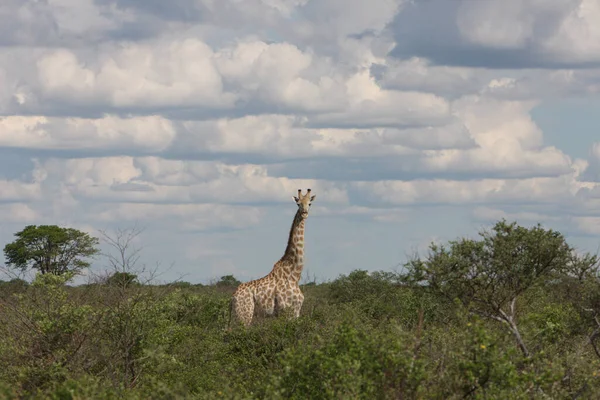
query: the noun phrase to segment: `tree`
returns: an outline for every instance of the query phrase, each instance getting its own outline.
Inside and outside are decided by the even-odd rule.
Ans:
[[[216,284],[217,287],[237,287],[241,282],[237,280],[234,276],[230,274],[231,275],[226,275],[221,277],[220,282],[219,280]]]
[[[119,228],[112,234],[106,231],[100,230],[101,239],[114,251],[103,253],[108,263],[108,267],[116,273],[131,273],[139,274],[144,272],[143,267],[139,270],[138,264],[142,248],[136,246],[137,238],[143,233],[144,229],[136,226],[129,228]]]
[[[481,240],[462,239],[449,242],[449,246],[430,245],[430,253],[426,260],[414,259],[407,264],[408,272],[406,276],[408,282],[425,284],[433,290],[453,300],[458,299],[470,312],[504,323],[514,336],[523,355],[529,357],[529,352],[519,331],[516,318],[516,301],[523,292],[552,274],[563,270],[577,259],[572,248],[567,244],[564,237],[559,232],[544,229],[539,225],[528,229],[502,220],[495,225],[491,231],[480,232]]]
[[[99,230],[101,239],[105,244],[108,250],[101,254],[105,259],[107,263],[106,267],[112,271],[110,276],[107,276],[102,279],[108,284],[111,277],[115,277],[112,282],[120,282],[128,285],[132,283],[147,284],[153,281],[160,275],[157,271],[162,267],[159,261],[154,268],[148,268],[145,263],[140,262],[143,246],[138,245],[140,235],[146,230],[136,225],[125,228],[118,228],[111,232]],[[133,276],[133,280],[129,279]]]
[[[7,266],[25,271],[29,268],[37,269],[42,274],[49,273],[59,275],[69,271],[77,273],[91,264],[84,259],[92,257],[98,252],[97,246],[99,242],[98,239],[76,229],[59,227],[55,225],[30,225],[14,235],[18,238],[4,247],[4,252]]]
[[[106,284],[115,286],[125,288],[129,287],[137,283],[137,275],[126,272],[116,272],[109,276],[106,280]]]

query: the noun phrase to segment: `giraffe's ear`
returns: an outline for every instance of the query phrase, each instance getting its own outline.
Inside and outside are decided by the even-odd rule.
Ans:
[[[294,201],[297,203],[299,202],[299,198],[295,196],[293,196]]]
[[[314,201],[315,197],[316,199],[316,195],[312,195],[314,196],[311,196],[310,200],[311,202]]]

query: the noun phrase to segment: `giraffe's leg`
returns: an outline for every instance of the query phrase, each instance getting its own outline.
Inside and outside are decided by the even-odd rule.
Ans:
[[[296,319],[300,316],[300,312],[303,304],[304,296],[301,291],[299,287],[296,287],[293,292],[291,304],[293,310],[293,314]]]
[[[274,314],[275,310],[275,298],[272,296],[266,296],[263,300],[262,309],[263,307],[264,314],[268,316],[272,316]]]
[[[237,320],[241,322],[246,327],[251,324],[254,313],[255,304],[254,303],[254,299],[251,291],[246,289],[242,291],[235,293],[233,299],[233,305],[232,310]]]
[[[278,292],[275,296],[276,308],[275,312],[279,315],[291,306],[291,301],[287,298],[286,299],[285,293]]]

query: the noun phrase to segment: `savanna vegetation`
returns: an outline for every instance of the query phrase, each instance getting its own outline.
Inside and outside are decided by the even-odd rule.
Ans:
[[[113,252],[98,254],[95,239],[56,227],[29,228],[4,249],[8,267],[17,271],[33,267],[37,273],[31,283],[17,278],[0,284],[0,395],[4,398],[97,399],[445,399],[600,399],[600,349],[596,346],[600,332],[600,266],[595,256],[576,252],[560,233],[540,226],[526,227],[502,221],[476,238],[463,238],[444,244],[432,245],[428,253],[410,260],[400,271],[369,272],[359,269],[326,283],[304,283],[305,301],[300,319],[282,317],[259,319],[248,329],[238,326],[228,329],[230,296],[239,281],[229,274],[210,286],[180,282],[159,285],[145,281],[137,263],[140,251],[133,247],[138,231],[127,230],[101,235]],[[84,257],[94,256],[106,259],[111,271],[83,285],[73,286],[68,282],[87,265]],[[74,257],[61,258],[69,248]]]

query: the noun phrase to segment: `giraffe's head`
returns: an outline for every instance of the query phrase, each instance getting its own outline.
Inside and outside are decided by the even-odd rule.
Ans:
[[[301,190],[302,189],[298,189],[298,195],[293,197],[294,200],[298,206],[301,214],[302,218],[307,218],[312,202],[316,197],[316,195],[310,196],[311,189],[307,189],[306,195],[302,195]]]

